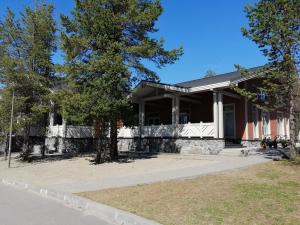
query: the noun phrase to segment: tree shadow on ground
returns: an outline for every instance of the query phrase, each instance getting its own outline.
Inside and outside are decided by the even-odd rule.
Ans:
[[[154,158],[157,158],[158,153],[156,152],[138,152],[140,151],[134,152],[130,152],[120,151],[119,154],[118,160],[109,160],[105,161],[102,163],[96,163],[96,162],[95,158],[91,159],[89,159],[89,161],[92,165],[96,165],[110,163],[121,163],[119,164],[126,163],[132,163],[137,160],[142,160]]]
[[[91,165],[96,165],[95,160],[96,152],[88,152],[86,153],[81,153],[73,154],[75,153],[53,154],[47,154],[43,156],[39,154],[33,154],[29,156],[28,160],[24,161],[21,159],[20,155],[15,156],[14,158],[18,164],[16,165],[12,165],[11,168],[16,168],[23,167],[45,163],[49,163],[53,162],[66,160],[69,161],[75,161],[79,159],[80,158],[86,158],[86,160],[90,162]],[[131,163],[137,160],[142,160],[154,158],[157,158],[158,153],[140,152],[120,152],[119,155],[119,159],[114,161],[109,160],[103,161],[105,162],[100,164],[113,163]]]
[[[85,153],[75,154],[71,153],[59,154],[47,154],[43,156],[40,154],[34,154],[30,155],[26,161],[22,160],[20,156],[15,157],[15,160],[20,163],[21,163],[19,167],[27,165],[33,165],[37,164],[53,162],[58,161],[66,160],[70,161],[74,161],[78,159],[78,158],[93,157],[95,153],[91,153],[93,152],[89,153]]]

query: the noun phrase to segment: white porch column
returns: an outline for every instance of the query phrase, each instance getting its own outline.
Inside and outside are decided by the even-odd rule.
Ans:
[[[49,126],[54,126],[54,105],[53,101],[50,101],[50,106],[51,104],[49,115]]]
[[[218,93],[218,109],[219,117],[218,115],[219,123],[219,138],[224,138],[224,128],[223,113],[223,95],[222,93]]]
[[[139,126],[140,136],[143,136],[143,127],[145,123],[145,102],[140,102],[139,105]]]
[[[180,97],[178,96],[174,96],[174,98],[172,98],[172,124],[174,125],[178,125],[179,123],[179,115],[180,101]]]
[[[55,113],[51,112],[49,114],[49,126],[54,126],[54,114]]]
[[[289,117],[286,117],[286,133],[287,139],[290,139],[290,121]]]
[[[145,104],[146,103],[143,102],[139,103],[139,122],[140,126],[144,126],[145,122]]]
[[[62,119],[62,128],[63,138],[66,138],[67,134],[67,121],[64,119]]]
[[[214,130],[214,138],[218,138],[219,137],[219,133],[218,128],[219,127],[218,122],[219,124],[218,115],[218,96],[216,92],[213,92],[213,114]]]
[[[172,100],[172,125],[175,125],[175,119],[176,121],[175,116],[176,118],[175,114],[176,108],[176,104],[175,97],[173,97]]]
[[[174,128],[173,133],[173,135],[175,136],[179,135],[178,134],[177,130],[179,122],[180,106],[180,97],[178,96],[174,96],[172,99],[172,120],[173,130]]]

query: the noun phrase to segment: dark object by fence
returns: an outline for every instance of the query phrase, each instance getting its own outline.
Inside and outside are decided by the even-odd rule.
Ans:
[[[277,141],[278,137],[276,137],[272,140],[271,138],[266,138],[265,136],[261,142],[261,147],[264,149],[268,148],[266,147],[277,149],[278,147],[278,143]]]
[[[266,136],[261,142],[261,147],[264,149],[268,148],[267,147],[276,149],[278,148],[278,144],[281,144],[281,146],[283,149],[288,147],[290,145],[290,141],[285,139],[279,139],[277,135],[272,141],[270,138],[266,138]]]

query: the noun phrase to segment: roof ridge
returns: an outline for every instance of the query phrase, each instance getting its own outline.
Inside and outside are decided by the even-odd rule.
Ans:
[[[208,77],[204,77],[196,79],[185,81],[174,84],[175,85],[179,85],[193,82],[212,79],[215,78],[219,78],[225,76],[227,76],[231,74],[239,73],[240,72],[237,68],[237,70],[229,72],[227,72],[215,75],[215,76]],[[252,67],[246,70],[254,70],[263,66],[255,66],[257,67]]]
[[[226,75],[238,72],[238,70],[230,72],[229,72],[218,74],[214,76],[208,77],[204,77],[196,79],[186,81],[177,83],[175,84],[178,84],[190,82],[201,80],[210,79],[213,77],[215,77],[226,76]]]

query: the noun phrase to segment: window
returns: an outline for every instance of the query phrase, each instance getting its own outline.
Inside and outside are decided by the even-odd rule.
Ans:
[[[270,137],[270,117],[268,112],[263,112],[262,115],[262,127],[263,137]]]
[[[281,137],[285,137],[285,134],[284,121],[283,113],[278,113],[277,116],[277,134]]]
[[[179,117],[179,124],[186,124],[190,122],[190,109],[181,109],[181,111]]]
[[[267,93],[266,93],[262,91],[259,91],[261,92],[257,94],[258,99],[262,102],[267,102],[268,101],[268,97]]]
[[[150,113],[147,120],[147,125],[159,125],[160,123],[160,118],[159,113]]]
[[[186,124],[190,122],[190,117],[189,113],[180,113],[179,123],[182,124]]]

